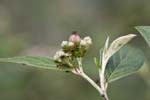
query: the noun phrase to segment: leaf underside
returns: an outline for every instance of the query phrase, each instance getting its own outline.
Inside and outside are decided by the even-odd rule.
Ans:
[[[110,83],[111,82],[126,76],[131,74],[135,72],[143,65],[145,58],[144,59],[144,54],[141,52],[143,51],[141,51],[136,48],[132,47],[128,45],[121,48],[121,49],[110,58],[106,66],[105,75],[106,81]]]
[[[53,60],[47,57],[42,57],[28,56],[22,56],[24,57],[19,57],[5,58],[0,58],[0,62],[7,62],[21,64],[29,66],[41,68],[48,69],[58,70],[67,71],[71,69],[63,69],[57,68],[57,66]]]
[[[140,33],[144,38],[148,44],[150,48],[150,26],[138,26],[136,27],[135,27]]]
[[[129,35],[122,36],[113,41],[110,46],[108,50],[108,56],[110,57],[114,54],[119,50],[126,44],[136,36],[135,34],[127,34]]]

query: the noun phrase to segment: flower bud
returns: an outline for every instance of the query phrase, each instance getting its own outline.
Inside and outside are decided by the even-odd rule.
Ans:
[[[55,54],[53,59],[56,61],[61,62],[61,57],[65,57],[70,55],[66,53],[61,50],[59,51],[57,51],[56,54]]]
[[[68,45],[69,49],[70,48],[74,47],[74,42],[69,42]]]
[[[91,45],[92,43],[92,39],[88,36],[83,39],[86,43],[87,45]]]
[[[68,43],[68,41],[63,41],[61,44],[61,46],[62,48],[67,47]]]
[[[55,60],[53,61],[60,62],[61,62],[60,56],[56,55],[54,55],[53,59]]]
[[[69,40],[70,42],[79,43],[81,39],[80,40],[80,36],[76,33],[78,32],[73,32],[71,36],[70,35]]]
[[[83,40],[81,40],[80,42],[81,48],[82,46],[85,47],[87,45],[85,41]]]
[[[66,54],[61,50],[59,51],[58,52],[57,50],[56,55],[60,56],[64,56]]]

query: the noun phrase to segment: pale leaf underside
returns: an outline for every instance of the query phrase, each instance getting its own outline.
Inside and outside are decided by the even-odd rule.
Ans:
[[[107,56],[110,57],[114,54],[121,48],[126,44],[133,38],[137,35],[134,34],[127,34],[129,35],[122,36],[113,41],[110,46],[107,52],[108,52]]]

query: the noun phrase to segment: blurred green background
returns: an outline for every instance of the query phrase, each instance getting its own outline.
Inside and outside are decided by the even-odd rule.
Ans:
[[[150,100],[150,67],[149,63],[150,59],[150,50],[148,46],[144,40],[140,35],[134,28],[135,26],[140,25],[150,25],[150,0],[0,0],[0,57],[6,57],[22,55],[36,55],[47,56],[52,57],[56,51],[60,49],[60,45],[62,40],[66,40],[72,31],[77,31],[82,36],[86,36],[88,35],[92,37],[94,44],[88,53],[84,60],[84,68],[88,74],[95,80],[99,79],[98,78],[98,72],[93,62],[93,56],[99,57],[99,50],[104,44],[106,37],[109,36],[111,37],[111,41],[117,37],[125,34],[134,33],[139,36],[130,43],[143,50],[146,56],[147,60],[141,70],[137,73],[124,78],[115,82],[111,83],[108,89],[108,94],[111,100]],[[72,73],[59,72],[51,70],[38,69],[20,65],[7,63],[0,63],[0,100],[102,100],[102,99],[96,90],[80,77],[70,74]]]

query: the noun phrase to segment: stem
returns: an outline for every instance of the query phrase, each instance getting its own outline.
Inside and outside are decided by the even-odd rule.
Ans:
[[[102,69],[101,70],[99,69],[100,83],[101,88],[104,94],[103,96],[104,100],[109,100],[107,93],[107,87],[108,83],[106,83],[104,75],[105,74],[105,70],[106,64],[108,60],[104,58],[102,60]],[[103,54],[103,56],[104,56],[104,55]]]
[[[100,81],[100,85],[103,91],[106,91],[106,85],[105,87],[106,84],[105,79],[104,75],[105,77],[104,73],[105,75],[105,69],[107,61],[105,61],[105,58],[103,58],[102,63],[102,69],[100,70],[99,68],[99,73]]]
[[[107,85],[109,84],[105,83],[104,73],[102,72],[100,71],[102,70],[99,70],[100,80],[100,85],[104,95],[103,96],[104,100],[109,100],[107,93]]]
[[[77,58],[78,63],[80,71],[83,72],[82,63],[82,58]]]
[[[103,91],[105,91],[105,78],[104,77],[103,70],[101,71],[100,69],[99,71],[100,83],[100,85]]]
[[[103,99],[104,97],[104,100],[109,100],[106,90],[104,93]]]
[[[102,96],[103,94],[103,92],[99,86],[89,77],[84,73],[79,74],[82,76],[80,77],[82,77],[90,83]]]
[[[93,81],[89,76],[84,73],[82,65],[82,58],[77,58],[78,63],[79,67],[78,71],[77,72],[75,71],[76,72],[73,71],[74,74],[79,75],[90,83],[100,94],[104,99],[105,100],[109,100],[108,95],[107,97],[107,92],[106,92],[104,88],[104,90]]]

